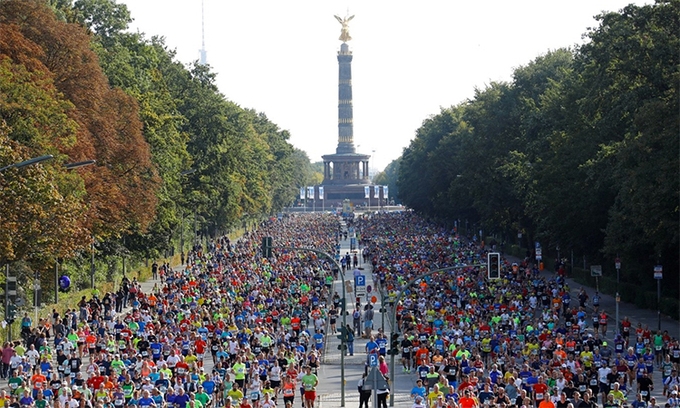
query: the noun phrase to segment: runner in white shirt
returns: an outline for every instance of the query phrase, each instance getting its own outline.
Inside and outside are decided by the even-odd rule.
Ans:
[[[31,344],[29,349],[25,354],[31,366],[34,367],[38,362],[40,358],[40,355],[33,344]]]

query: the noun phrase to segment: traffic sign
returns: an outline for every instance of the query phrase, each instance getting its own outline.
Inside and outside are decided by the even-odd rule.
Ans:
[[[615,269],[620,270],[621,268],[621,262],[619,258],[616,258],[615,261]]]
[[[359,274],[355,276],[355,286],[356,296],[358,297],[365,296],[367,292],[366,283],[366,276],[364,275]]]
[[[662,265],[656,265],[654,268],[654,279],[663,279],[663,269]]]
[[[375,304],[377,302],[377,298],[376,296],[372,296],[370,300],[371,300],[371,302]],[[381,313],[383,310],[383,308],[381,308]]]
[[[598,277],[602,276],[602,269],[601,265],[591,265],[591,276],[594,277]]]
[[[368,375],[364,381],[363,390],[369,390],[388,389],[389,385],[384,376],[380,372],[377,367],[374,366],[369,372]]]
[[[366,289],[368,293],[371,293],[372,291],[372,287],[371,285],[367,285]]]
[[[371,367],[377,367],[378,365],[378,356],[375,354],[369,354],[368,357],[368,365]]]

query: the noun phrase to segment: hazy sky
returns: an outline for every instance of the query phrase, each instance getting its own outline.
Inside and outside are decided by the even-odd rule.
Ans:
[[[479,1],[443,0],[399,1],[375,0],[204,0],[205,18],[205,41],[208,62],[217,74],[217,85],[226,97],[244,107],[263,112],[275,123],[291,132],[291,143],[307,152],[312,161],[320,161],[323,154],[334,153],[337,145],[337,92],[340,25],[332,15],[356,15],[350,24],[354,105],[354,140],[359,152],[372,155],[371,169],[382,169],[401,154],[424,119],[447,107],[474,97],[474,88],[483,88],[492,81],[510,81],[513,68],[524,65],[549,50],[581,44],[587,28],[597,26],[593,16],[604,10],[617,12],[632,0],[501,0]],[[167,46],[176,50],[178,60],[187,63],[198,59],[201,46],[201,0],[117,0],[128,5],[134,19],[132,30],[165,37]],[[639,5],[651,2],[635,1]]]

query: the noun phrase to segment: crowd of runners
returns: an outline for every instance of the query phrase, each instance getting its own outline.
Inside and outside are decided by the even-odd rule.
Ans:
[[[82,300],[76,309],[34,323],[27,315],[22,322],[22,341],[7,342],[3,347],[1,376],[7,386],[0,393],[0,408],[110,408],[133,407],[147,408],[272,407],[314,406],[318,381],[316,374],[323,349],[332,286],[333,262],[306,251],[275,251],[275,257],[264,259],[260,247],[261,237],[271,236],[275,246],[310,247],[334,253],[338,242],[340,221],[333,215],[307,215],[271,219],[233,243],[226,237],[209,242],[207,249],[197,245],[187,256],[186,264],[174,270],[167,265],[153,266],[161,281],[151,293],[144,293],[136,280],[124,279],[119,294],[106,294]]]
[[[665,332],[654,332],[645,326],[632,327],[628,318],[610,325],[608,312],[599,308],[599,294],[593,293],[592,300],[584,290],[576,299],[571,299],[570,290],[560,273],[549,279],[542,276],[529,259],[515,263],[503,262],[500,280],[489,280],[485,269],[473,266],[432,275],[417,282],[396,306],[399,338],[400,369],[418,380],[412,391],[413,408],[434,407],[470,408],[483,406],[556,408],[678,406],[680,344]],[[429,271],[453,266],[485,263],[489,247],[477,237],[460,237],[455,230],[438,227],[425,221],[412,212],[380,214],[359,218],[356,223],[366,255],[372,264],[374,279],[393,302],[409,280]],[[658,401],[650,394],[654,388],[663,389],[664,401]],[[652,376],[657,369],[662,372],[663,384],[653,383]],[[389,346],[373,351],[385,354]]]
[[[643,326],[633,327],[628,318],[613,323],[606,311],[599,308],[598,295],[582,292],[573,300],[562,276],[544,278],[530,261],[503,264],[501,278],[490,282],[483,267],[471,266],[422,278],[396,303],[397,295],[409,280],[434,269],[483,263],[490,248],[477,237],[460,237],[455,230],[434,226],[408,211],[360,217],[353,221],[362,252],[340,257],[338,240],[347,239],[336,215],[311,214],[271,219],[233,243],[224,237],[187,253],[185,265],[173,271],[167,264],[155,267],[161,281],[150,293],[144,293],[136,280],[124,280],[118,293],[83,299],[76,309],[36,322],[24,315],[21,340],[3,345],[0,375],[8,384],[0,393],[0,408],[113,408],[130,407],[153,408],[276,407],[315,407],[318,370],[327,336],[335,335],[340,298],[332,292],[336,264],[311,252],[275,250],[273,258],[263,259],[260,243],[264,236],[271,236],[276,247],[310,247],[336,255],[342,266],[351,271],[361,261],[372,264],[373,278],[397,311],[400,370],[416,382],[411,392],[414,408],[536,407],[565,408],[678,406],[680,347],[678,340]],[[379,372],[388,375],[389,336],[373,330],[373,310],[365,305],[350,315],[354,326],[347,325],[348,354],[354,354],[354,335],[367,339],[362,351],[380,354]],[[381,389],[377,398],[383,407],[391,390]],[[650,391],[663,388],[664,401],[656,401]],[[663,384],[653,382],[653,372],[661,371]],[[368,395],[362,395],[361,404],[368,406]]]

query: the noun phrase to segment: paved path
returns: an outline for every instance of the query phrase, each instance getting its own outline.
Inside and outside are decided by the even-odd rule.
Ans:
[[[339,387],[341,380],[340,352],[338,348],[340,341],[337,337],[339,333],[334,334],[328,333],[326,351],[322,365],[319,371],[320,384],[318,390],[320,408],[330,408],[341,407],[341,393]],[[357,384],[364,371],[367,358],[365,347],[368,340],[362,338],[357,334],[354,345],[355,351],[354,356],[345,356],[345,407],[358,407],[359,397],[357,389]],[[411,405],[410,391],[415,384],[415,379],[406,374],[402,375],[401,370],[397,370],[397,376],[392,382],[392,388],[395,393],[395,406],[403,407]],[[377,334],[379,328],[383,328],[383,316],[379,311],[381,307],[380,300],[380,295],[372,291],[378,300],[374,305],[374,327],[373,334]],[[350,314],[347,318],[347,324],[352,325],[352,314],[355,301],[355,293],[347,291],[345,300]],[[370,264],[362,264],[359,255],[362,272],[367,278],[367,283],[375,287],[372,277]],[[350,251],[350,238],[341,242],[341,255]],[[334,282],[336,292],[342,296],[343,279],[339,279]],[[345,281],[349,281],[352,288],[354,287],[352,270],[348,269],[346,273]],[[384,324],[385,331],[388,339],[390,332],[389,319],[386,314]],[[341,316],[338,320],[338,328],[342,323]],[[368,302],[364,299],[362,302],[362,306]],[[371,397],[371,404],[373,404],[373,397]]]

